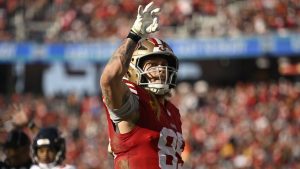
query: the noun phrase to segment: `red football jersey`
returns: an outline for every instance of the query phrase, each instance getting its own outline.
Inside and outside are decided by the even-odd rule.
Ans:
[[[183,165],[183,161],[181,157],[181,154],[184,148],[184,141],[182,135],[180,114],[177,108],[170,102],[166,101],[164,105],[160,104],[160,110],[161,112],[158,117],[154,107],[153,100],[148,92],[144,89],[131,82],[125,81],[132,93],[137,94],[139,101],[139,109],[140,117],[134,129],[128,133],[124,134],[115,133],[114,124],[111,120],[107,111],[106,111],[111,148],[115,156],[114,163],[114,169],[180,169]]]

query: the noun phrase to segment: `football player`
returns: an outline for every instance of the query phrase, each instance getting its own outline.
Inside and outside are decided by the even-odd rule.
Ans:
[[[75,169],[75,167],[71,165],[63,164],[63,162],[65,158],[65,150],[66,152],[65,143],[65,139],[60,135],[59,131],[55,128],[50,127],[48,128],[41,128],[37,135],[36,136],[33,141],[32,148],[32,154],[34,165],[31,166],[31,169]]]
[[[32,161],[30,155],[30,140],[28,136],[23,130],[19,129],[14,129],[8,133],[8,136],[4,144],[3,148],[5,157],[6,157],[4,161],[0,163],[0,168],[3,169],[13,169],[11,168],[18,169],[29,169],[32,164]]]
[[[172,50],[167,43],[160,39],[147,37],[151,33],[158,31],[158,18],[159,8],[154,7],[153,1],[144,7],[139,6],[137,17],[127,37],[116,50],[110,60],[106,65],[101,76],[100,83],[103,96],[103,101],[107,109],[107,115],[109,138],[109,150],[114,154],[114,169],[121,169],[125,168],[136,169],[164,169],[171,168],[173,169],[182,168],[183,162],[181,155],[184,148],[184,142],[182,134],[180,115],[178,109],[170,102],[166,99],[170,94],[170,90],[176,86],[176,82],[178,67],[178,60]]]

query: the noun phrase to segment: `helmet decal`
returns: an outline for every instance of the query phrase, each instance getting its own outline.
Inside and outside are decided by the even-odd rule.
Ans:
[[[149,38],[149,42],[150,40],[153,44],[154,43],[155,46],[153,50],[155,52],[160,51],[164,51],[171,50],[171,48],[164,42],[159,39],[155,38]],[[171,52],[173,52],[172,50]]]

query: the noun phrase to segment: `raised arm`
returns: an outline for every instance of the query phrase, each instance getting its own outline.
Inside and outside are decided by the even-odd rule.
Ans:
[[[13,127],[11,128],[13,129],[23,129],[28,128],[33,136],[34,135],[35,135],[39,129],[39,128],[34,122],[34,113],[31,111],[29,111],[28,107],[22,104],[11,104],[6,111],[2,114],[1,113],[0,124],[0,130],[4,130],[2,128],[6,126],[4,125],[5,123],[9,125],[5,127]]]
[[[157,14],[161,9],[153,7],[153,2],[150,2],[143,10],[143,7],[139,5],[137,17],[130,32],[126,38],[115,52],[109,61],[106,65],[104,69],[100,80],[100,84],[105,103],[111,109],[119,109],[125,102],[129,96],[129,89],[126,84],[122,82],[122,79],[128,70],[131,58],[137,43],[140,39],[146,37],[150,33],[156,32],[158,29],[158,21]]]
[[[100,81],[101,88],[104,99],[107,106],[111,109],[117,109],[121,107],[126,99],[126,95],[128,95],[129,90],[127,86],[122,82],[122,79],[126,72],[127,72],[132,54],[136,45],[136,42],[129,38],[128,38],[124,40],[120,46],[114,53],[107,64],[106,65],[103,71]]]

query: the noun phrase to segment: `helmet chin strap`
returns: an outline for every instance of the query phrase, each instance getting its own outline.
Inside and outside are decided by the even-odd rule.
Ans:
[[[155,84],[151,83],[153,84],[150,83],[146,88],[150,91],[157,95],[164,95],[169,92],[170,89],[168,84]]]

